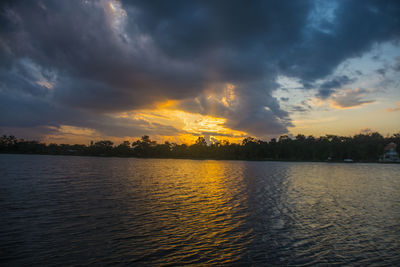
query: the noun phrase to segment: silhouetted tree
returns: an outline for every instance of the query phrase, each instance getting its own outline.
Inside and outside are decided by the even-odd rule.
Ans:
[[[322,136],[317,138],[310,136],[306,137],[300,134],[293,139],[286,135],[281,136],[278,141],[274,138],[267,142],[250,137],[244,138],[241,144],[231,143],[225,140],[212,142],[209,146],[204,137],[199,137],[193,145],[170,143],[158,144],[146,135],[140,139],[133,142],[125,141],[116,146],[110,140],[103,140],[96,142],[91,141],[89,146],[82,145],[52,144],[47,145],[36,141],[27,141],[11,136],[4,135],[0,137],[0,153],[48,154],[59,155],[81,155],[104,156],[120,156],[176,158],[244,159],[255,160],[265,159],[272,160],[310,160],[325,161],[328,157],[335,161],[342,161],[346,158],[351,158],[357,161],[377,161],[380,155],[384,152],[384,146],[393,141],[397,146],[398,153],[400,148],[400,133],[385,137],[375,132],[368,134],[360,134],[350,137],[331,135]]]

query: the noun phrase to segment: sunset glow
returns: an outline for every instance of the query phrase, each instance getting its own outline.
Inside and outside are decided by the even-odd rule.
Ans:
[[[400,36],[397,10],[376,2],[360,6],[347,2],[335,1],[331,3],[300,1],[289,8],[283,3],[272,7],[255,5],[245,12],[240,4],[235,3],[231,12],[215,4],[203,3],[197,5],[188,3],[159,5],[113,0],[95,1],[67,1],[53,5],[45,1],[23,5],[3,4],[1,16],[6,30],[0,31],[1,75],[0,133],[58,143],[87,143],[94,139],[105,139],[117,142],[147,135],[158,141],[185,142],[192,143],[200,136],[204,136],[208,143],[224,140],[239,142],[246,136],[267,140],[284,135],[294,136],[300,133],[311,135],[355,135],[367,129],[386,135],[398,132],[400,128],[400,51],[399,46]],[[359,15],[360,24],[347,19]],[[236,24],[241,15],[246,23]]]

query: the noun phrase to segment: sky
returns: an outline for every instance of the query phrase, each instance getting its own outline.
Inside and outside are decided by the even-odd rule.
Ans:
[[[80,0],[58,1],[4,1],[0,1],[0,134],[12,134],[24,139],[34,139],[50,143],[88,143],[92,140],[111,140],[117,143],[147,135],[160,142],[190,143],[202,135],[209,142],[228,140],[235,143],[248,136],[266,140],[284,135],[295,136],[299,134],[319,136],[330,134],[349,136],[377,131],[384,135],[400,132],[400,0],[318,1],[297,0],[291,1],[164,1]]]

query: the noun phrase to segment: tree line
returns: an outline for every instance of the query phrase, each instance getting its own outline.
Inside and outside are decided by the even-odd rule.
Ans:
[[[400,133],[385,137],[376,132],[368,134],[360,134],[349,137],[329,135],[319,137],[307,136],[300,134],[293,138],[286,135],[281,136],[277,139],[272,139],[268,142],[249,137],[243,139],[241,143],[231,143],[227,141],[222,141],[208,144],[203,137],[199,137],[195,143],[191,145],[166,142],[161,144],[151,140],[149,136],[144,136],[140,139],[133,142],[125,141],[115,146],[112,141],[104,140],[89,143],[91,145],[47,144],[36,141],[28,141],[11,136],[3,135],[0,139],[0,153],[39,154],[62,155],[101,156],[133,157],[148,158],[176,158],[209,159],[248,160],[280,160],[303,161],[324,161],[328,159],[335,161],[342,161],[349,158],[355,161],[370,162],[376,162],[383,153],[386,145],[392,142],[396,143],[398,152],[400,147]]]

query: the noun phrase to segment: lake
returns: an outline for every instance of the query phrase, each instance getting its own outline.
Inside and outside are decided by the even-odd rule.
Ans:
[[[25,155],[0,155],[0,264],[8,266],[97,265],[136,265],[146,266],[198,264],[203,265],[289,265],[330,264],[363,266],[368,265],[397,265],[400,261],[400,164],[357,164],[229,161],[119,158]]]

